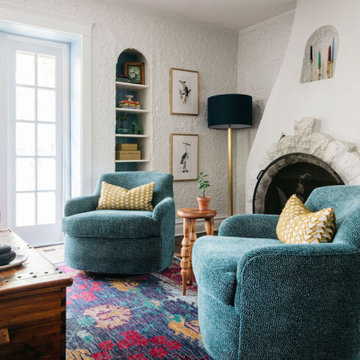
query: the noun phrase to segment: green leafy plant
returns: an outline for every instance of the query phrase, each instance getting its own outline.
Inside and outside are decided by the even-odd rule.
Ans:
[[[196,180],[198,180],[198,187],[201,192],[202,192],[202,196],[205,197],[206,190],[209,186],[210,188],[210,184],[208,180],[206,180],[207,175],[202,172],[200,172],[200,173]]]

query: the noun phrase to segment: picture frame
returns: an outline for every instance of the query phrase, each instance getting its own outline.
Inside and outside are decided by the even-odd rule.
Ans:
[[[129,78],[130,82],[144,85],[145,83],[145,67],[143,62],[125,62],[124,65],[124,73],[127,78]]]
[[[170,153],[170,172],[173,176],[175,181],[191,181],[196,180],[199,174],[199,134],[182,134],[172,133],[170,136],[170,142],[171,146]]]
[[[170,68],[170,114],[177,115],[183,115],[198,116],[199,112],[199,71],[188,70],[176,68]]]

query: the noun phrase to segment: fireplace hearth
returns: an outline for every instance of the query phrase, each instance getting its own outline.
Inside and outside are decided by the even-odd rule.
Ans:
[[[293,134],[282,133],[278,141],[272,144],[265,152],[258,164],[252,166],[251,172],[247,174],[246,193],[246,212],[279,214],[288,197],[295,193],[305,201],[315,187],[340,184],[360,185],[360,155],[355,144],[335,139],[329,135],[319,131],[321,126],[320,120],[308,117],[294,122],[294,130]]]
[[[253,213],[272,214],[280,214],[287,200],[291,195],[296,194],[304,203],[314,188],[323,186],[336,185],[344,185],[343,181],[336,171],[323,161],[312,155],[301,153],[292,153],[283,156],[273,161],[263,170],[258,175],[253,197]]]

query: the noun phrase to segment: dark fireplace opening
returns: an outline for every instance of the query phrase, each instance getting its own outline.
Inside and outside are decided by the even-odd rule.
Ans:
[[[328,164],[314,156],[302,153],[291,153],[283,156],[275,160],[259,173],[253,197],[253,212],[267,214],[280,214],[287,200],[291,195],[296,194],[304,203],[312,191],[312,190],[318,187],[333,185],[344,185],[344,183],[339,175]]]

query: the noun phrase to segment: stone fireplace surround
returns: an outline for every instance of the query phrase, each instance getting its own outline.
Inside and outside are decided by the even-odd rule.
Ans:
[[[311,155],[318,158],[326,163],[337,172],[345,184],[360,185],[360,153],[358,152],[355,144],[347,142],[339,141],[326,134],[319,132],[321,121],[310,117],[306,117],[301,120],[294,122],[294,135],[283,134],[277,142],[270,146],[262,160],[251,174],[251,179],[248,183],[246,205],[247,212],[252,212],[253,195],[257,182],[257,175],[263,170],[272,162],[277,159],[288,154],[297,153],[302,153]]]

